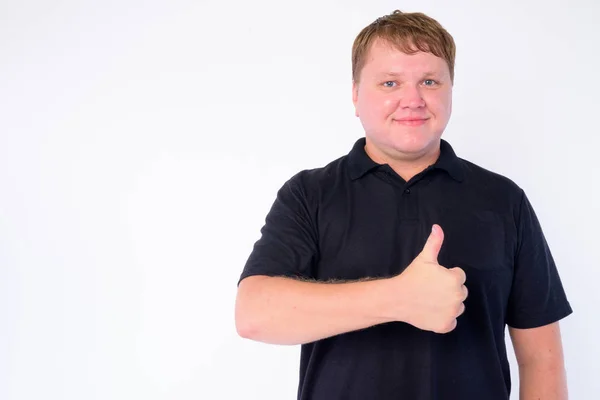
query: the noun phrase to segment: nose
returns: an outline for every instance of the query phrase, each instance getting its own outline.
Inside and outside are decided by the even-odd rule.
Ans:
[[[403,108],[415,109],[425,107],[425,102],[419,88],[414,86],[407,85],[400,92],[400,106]]]

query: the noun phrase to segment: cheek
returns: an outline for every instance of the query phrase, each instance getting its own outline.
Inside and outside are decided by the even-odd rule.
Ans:
[[[388,96],[384,96],[371,93],[361,96],[358,104],[362,115],[375,119],[381,119],[386,117],[393,113],[396,107],[396,102]]]
[[[389,114],[394,111],[397,105],[397,101],[395,101],[395,99],[390,98],[386,98],[382,100],[381,108],[382,106],[382,111],[386,113],[387,114]]]
[[[452,101],[451,96],[445,95],[443,96],[436,96],[431,98],[427,101],[427,105],[430,111],[436,115],[436,117],[441,118],[441,119],[446,118],[450,115],[452,108]]]

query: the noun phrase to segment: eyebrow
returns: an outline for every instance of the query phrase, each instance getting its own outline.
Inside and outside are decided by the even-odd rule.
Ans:
[[[383,76],[400,77],[404,76],[404,73],[400,72],[386,72],[379,74],[379,76]],[[441,76],[441,73],[437,72],[429,71],[425,73],[424,72],[423,77],[436,77]]]

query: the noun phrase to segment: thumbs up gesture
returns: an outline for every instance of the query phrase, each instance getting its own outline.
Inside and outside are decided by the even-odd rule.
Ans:
[[[444,240],[444,233],[439,225],[434,225],[431,233],[421,252],[401,274],[391,279],[395,281],[396,296],[400,297],[399,301],[395,302],[398,308],[394,315],[400,315],[399,320],[406,322],[418,328],[439,333],[446,333],[452,331],[457,325],[457,319],[465,310],[464,302],[469,294],[465,285],[466,276],[463,270],[459,268],[448,269],[438,264],[438,256]]]

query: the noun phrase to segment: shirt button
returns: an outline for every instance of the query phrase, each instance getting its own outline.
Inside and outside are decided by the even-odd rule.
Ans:
[[[411,190],[410,189],[406,189],[404,192],[407,194],[410,194]]]

